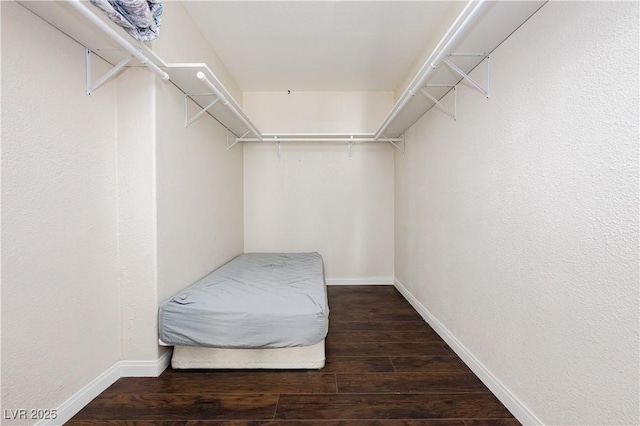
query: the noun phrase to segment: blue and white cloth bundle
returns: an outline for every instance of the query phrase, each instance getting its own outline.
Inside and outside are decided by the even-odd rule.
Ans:
[[[162,4],[160,0],[90,0],[92,4],[104,11],[111,20],[126,30],[134,38],[141,41],[150,41],[156,39],[159,33],[161,16],[163,9]]]

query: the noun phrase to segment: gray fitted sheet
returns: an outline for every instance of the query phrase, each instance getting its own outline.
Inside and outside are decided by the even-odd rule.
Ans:
[[[313,345],[323,340],[328,332],[328,306],[322,259],[319,253],[251,253],[238,256],[218,269],[164,302],[159,309],[159,336],[161,341],[170,345],[195,346],[226,348],[276,348]]]

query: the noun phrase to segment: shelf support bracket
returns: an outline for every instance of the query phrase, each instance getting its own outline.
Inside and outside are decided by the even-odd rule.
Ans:
[[[251,133],[251,130],[249,130],[240,137],[236,137],[236,139],[230,146],[229,143],[229,134],[230,132],[227,128],[227,151],[234,147],[237,144],[241,142],[244,142],[244,138]]]
[[[184,94],[185,106],[185,127],[187,127],[203,115],[221,99],[213,93],[206,93],[202,94]],[[193,96],[206,96],[204,95],[214,96],[214,100],[207,105],[203,108],[191,118],[188,117],[188,100],[193,98]]]
[[[439,85],[434,84],[430,85],[427,85],[419,90],[425,97],[434,102],[435,106],[443,112],[451,117],[456,122],[457,110],[457,85]],[[424,87],[446,87],[453,88],[454,92],[454,99],[453,112],[449,109],[441,102],[429,93],[427,91]]]
[[[353,135],[351,135],[348,142],[348,158],[351,159],[353,155],[353,142],[354,138]]]
[[[93,50],[87,47],[86,52],[86,92],[89,96],[103,84],[110,79],[115,75],[125,66],[133,59],[133,56],[129,56],[125,58],[106,73],[96,81],[97,82],[92,83],[92,60]]]
[[[280,160],[281,158],[281,153],[280,146],[281,142],[279,138],[276,136],[275,135],[274,139],[276,143],[277,147],[277,159]]]
[[[389,143],[395,148],[402,152],[404,155],[405,151],[405,135],[403,134],[398,138],[395,139],[399,139],[397,143],[393,140],[390,139],[383,135],[382,136],[383,139]]]
[[[490,95],[489,91],[490,75],[490,56],[487,54],[452,54],[448,56],[483,56],[486,60],[487,68],[486,77],[487,79],[486,84],[486,88],[484,87],[453,63],[447,58],[443,58],[443,62],[456,73],[474,87],[488,99],[489,99]]]

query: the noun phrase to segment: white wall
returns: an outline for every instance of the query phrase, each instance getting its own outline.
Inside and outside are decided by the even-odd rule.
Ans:
[[[214,51],[197,28],[183,6],[180,1],[164,1],[163,6],[162,24],[159,37],[152,43],[153,49],[166,63],[206,63],[240,106],[242,104],[242,90]]]
[[[275,144],[244,144],[244,168],[245,252],[318,251],[324,258],[326,275],[329,282],[390,282],[393,276],[393,149],[388,144],[370,145],[354,145],[352,158],[348,157],[346,144],[335,145],[323,144],[317,145],[288,143],[281,146],[281,159],[277,158]],[[244,93],[244,110],[262,132],[298,133],[303,132],[373,132],[391,108],[393,100],[392,92],[365,93],[361,92],[318,92],[262,93]]]
[[[119,312],[116,199],[115,84],[109,83],[89,97],[85,93],[84,48],[14,2],[2,2],[2,376],[2,409],[54,408],[119,360],[120,317]]]
[[[386,116],[393,105],[393,92],[298,92],[294,91],[289,94],[285,92],[244,92],[244,98],[243,109],[261,132],[266,133],[341,133],[374,133]]]
[[[550,2],[492,54],[491,101],[466,86],[459,90],[457,123],[433,109],[407,132],[407,154],[396,154],[396,277],[426,309],[544,424],[639,424],[638,341],[638,4],[629,2]]]
[[[155,76],[143,67],[123,72],[115,82],[117,86],[117,136],[118,158],[118,201],[119,273],[122,324],[121,357],[127,360],[154,360],[158,357],[157,330],[158,258],[157,236],[156,139],[156,115]]]
[[[243,157],[241,147],[226,151],[226,130],[215,120],[206,114],[185,129],[183,94],[172,85],[159,82],[156,87],[157,128],[158,248],[158,295],[159,303],[243,252]],[[199,109],[191,102],[190,109],[192,114]]]
[[[448,1],[448,9],[446,13],[442,18],[439,26],[433,29],[430,36],[426,42],[421,53],[417,56],[412,64],[406,72],[403,79],[395,89],[394,96],[396,101],[401,97],[403,93],[410,85],[422,67],[452,24],[460,14],[464,10],[468,3],[464,1]]]

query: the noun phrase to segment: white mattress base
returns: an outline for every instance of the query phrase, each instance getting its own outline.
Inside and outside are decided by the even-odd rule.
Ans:
[[[183,346],[175,346],[173,352],[171,363],[172,368],[177,369],[202,368],[219,369],[319,369],[325,366],[325,340],[310,346],[264,349],[231,349]]]

